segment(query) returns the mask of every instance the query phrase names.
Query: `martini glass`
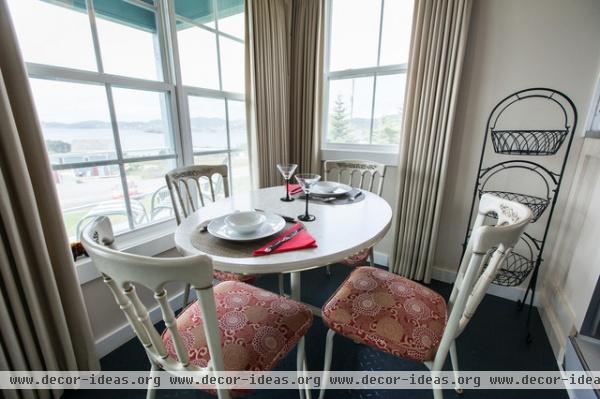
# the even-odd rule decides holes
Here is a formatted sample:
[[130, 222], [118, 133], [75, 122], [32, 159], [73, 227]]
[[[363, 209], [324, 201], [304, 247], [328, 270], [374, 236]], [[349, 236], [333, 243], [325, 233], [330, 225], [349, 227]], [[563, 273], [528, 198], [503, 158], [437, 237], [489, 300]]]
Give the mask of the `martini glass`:
[[317, 218], [313, 215], [310, 215], [308, 211], [309, 197], [312, 186], [320, 180], [322, 176], [315, 174], [297, 174], [295, 177], [297, 181], [300, 185], [305, 194], [306, 200], [305, 214], [297, 216], [300, 221], [313, 221]]
[[292, 176], [297, 168], [298, 164], [277, 164], [277, 168], [282, 175], [286, 182], [286, 196], [280, 199], [282, 201], [289, 202], [294, 200], [294, 198], [291, 198], [289, 194], [289, 182]]

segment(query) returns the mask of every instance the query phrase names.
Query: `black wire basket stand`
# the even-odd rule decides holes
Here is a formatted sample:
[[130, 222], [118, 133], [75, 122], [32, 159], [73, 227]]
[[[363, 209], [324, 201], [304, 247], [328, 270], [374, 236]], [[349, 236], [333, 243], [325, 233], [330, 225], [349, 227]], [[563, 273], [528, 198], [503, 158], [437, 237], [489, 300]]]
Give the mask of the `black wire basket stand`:
[[[547, 237], [577, 123], [577, 111], [571, 99], [557, 90], [546, 88], [531, 88], [516, 92], [502, 99], [492, 110], [487, 121], [478, 172], [476, 177], [468, 223], [463, 246], [463, 255], [471, 231], [470, 227], [476, 212], [479, 198], [485, 193], [521, 203], [529, 207], [533, 214], [532, 224], [544, 224], [536, 230], [544, 233], [537, 237], [528, 230], [500, 268], [493, 282], [497, 285], [512, 287], [522, 285], [531, 275], [524, 295], [519, 304], [519, 310], [523, 307], [529, 297], [529, 309], [527, 327], [529, 332], [530, 316], [534, 300], [538, 274]], [[531, 100], [548, 102], [557, 113], [561, 121], [556, 127], [533, 129], [507, 128], [500, 125], [508, 119], [506, 111], [518, 107], [526, 107]], [[540, 179], [545, 192], [523, 192], [512, 187], [507, 183], [499, 186], [490, 183], [503, 173], [516, 172]], [[554, 165], [561, 164], [560, 170], [555, 171], [546, 164], [552, 159]], [[510, 179], [505, 179], [500, 182], [510, 182]], [[532, 340], [528, 332], [527, 339]]]

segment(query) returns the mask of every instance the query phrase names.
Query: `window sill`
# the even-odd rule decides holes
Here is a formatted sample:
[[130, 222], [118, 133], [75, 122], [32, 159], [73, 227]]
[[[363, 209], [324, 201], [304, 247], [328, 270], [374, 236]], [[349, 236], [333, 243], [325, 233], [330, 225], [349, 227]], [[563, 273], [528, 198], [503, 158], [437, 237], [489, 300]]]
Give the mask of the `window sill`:
[[332, 160], [355, 159], [367, 160], [382, 163], [389, 166], [397, 166], [398, 160], [398, 152], [369, 149], [331, 148], [326, 147], [321, 149], [321, 158], [324, 160]]
[[[173, 236], [176, 225], [174, 220], [170, 220], [164, 222], [158, 223], [133, 231], [121, 234], [116, 237], [116, 241], [117, 247], [125, 252], [141, 255], [150, 256], [154, 256], [173, 248], [174, 244]], [[75, 263], [75, 267], [78, 277], [81, 286], [102, 276], [94, 266], [90, 258], [87, 257], [78, 259]]]

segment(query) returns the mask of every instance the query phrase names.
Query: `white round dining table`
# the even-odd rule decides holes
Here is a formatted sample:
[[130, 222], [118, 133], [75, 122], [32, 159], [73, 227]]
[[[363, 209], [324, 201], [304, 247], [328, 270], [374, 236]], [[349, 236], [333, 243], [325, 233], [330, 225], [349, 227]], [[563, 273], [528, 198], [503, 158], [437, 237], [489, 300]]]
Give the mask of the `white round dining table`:
[[[324, 266], [340, 261], [361, 250], [375, 245], [388, 232], [392, 218], [392, 210], [388, 203], [382, 198], [370, 192], [362, 191], [363, 198], [353, 203], [335, 205], [313, 201], [309, 202], [309, 213], [316, 216], [316, 220], [309, 222], [303, 222], [305, 227], [316, 240], [318, 247], [253, 257], [227, 257], [200, 251], [193, 244], [193, 237], [199, 234], [198, 229], [210, 220], [238, 211], [257, 210], [274, 213], [295, 218], [305, 212], [305, 200], [297, 199], [292, 202], [284, 202], [279, 199], [285, 194], [284, 186], [261, 189], [224, 198], [199, 209], [183, 220], [176, 230], [174, 237], [176, 247], [181, 254], [187, 256], [202, 253], [212, 256], [214, 268], [223, 271], [248, 274], [290, 273], [291, 298], [301, 302], [301, 271]], [[303, 336], [298, 343], [297, 358], [297, 373], [305, 373], [307, 369], [305, 350], [305, 340]], [[312, 399], [310, 390], [306, 384], [300, 391], [301, 399]], [[321, 316], [320, 309], [310, 304], [306, 304], [316, 316]], [[258, 245], [248, 241], [248, 245]]]
[[[381, 240], [389, 229], [392, 218], [392, 209], [383, 198], [367, 191], [362, 191], [364, 198], [353, 203], [343, 204], [333, 204], [311, 201], [309, 205], [309, 213], [316, 216], [316, 220], [311, 222], [303, 222], [305, 227], [316, 240], [318, 247], [260, 256], [241, 257], [227, 257], [203, 252], [212, 257], [214, 268], [223, 271], [247, 274], [293, 273], [324, 266], [341, 261], [361, 250], [372, 246]], [[198, 234], [198, 227], [209, 220], [234, 212], [257, 209], [295, 218], [304, 213], [305, 202], [302, 198], [291, 202], [284, 202], [279, 199], [286, 193], [284, 187], [278, 186], [237, 194], [217, 201], [199, 209], [183, 220], [176, 230], [174, 237], [176, 247], [182, 255], [187, 256], [201, 253], [192, 243], [193, 234]]]

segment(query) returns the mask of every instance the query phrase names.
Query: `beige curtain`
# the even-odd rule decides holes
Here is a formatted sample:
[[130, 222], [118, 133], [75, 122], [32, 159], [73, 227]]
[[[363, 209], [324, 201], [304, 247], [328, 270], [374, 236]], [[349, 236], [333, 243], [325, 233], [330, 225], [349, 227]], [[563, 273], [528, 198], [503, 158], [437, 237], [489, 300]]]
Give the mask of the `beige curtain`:
[[400, 149], [398, 172], [398, 199], [396, 208], [395, 251], [390, 270], [412, 279], [430, 281], [438, 231], [439, 215], [441, 209], [456, 103], [469, 23], [472, 0], [416, 0], [414, 13], [404, 112], [403, 133]]
[[[4, 370], [91, 370], [99, 368], [90, 327], [69, 248], [40, 127], [35, 111], [24, 65], [16, 41], [5, 0], [0, 0], [0, 112], [0, 234], [2, 238], [0, 245], [0, 316], [3, 326], [0, 330], [0, 367]], [[61, 391], [15, 391], [7, 394], [13, 397], [60, 397]]]
[[259, 187], [267, 187], [281, 184], [281, 178], [275, 164], [289, 162], [289, 39], [289, 30], [291, 15], [291, 0], [246, 0], [246, 11], [248, 38], [246, 42], [250, 79], [247, 79], [247, 87], [252, 115], [248, 119], [252, 121], [253, 135], [253, 161], [256, 166]]
[[319, 0], [246, 0], [246, 53], [247, 57], [246, 84], [249, 127], [253, 133], [251, 137], [254, 171], [258, 177], [258, 187], [265, 187], [282, 184], [281, 176], [275, 167], [277, 163], [293, 162], [298, 163], [301, 171], [319, 171], [319, 156], [318, 152], [321, 102], [321, 85], [323, 49], [323, 2]]
[[290, 161], [299, 165], [299, 172], [320, 172], [320, 139], [322, 104], [323, 62], [324, 40], [324, 2], [320, 0], [293, 1], [291, 29], [291, 41], [290, 106]]

